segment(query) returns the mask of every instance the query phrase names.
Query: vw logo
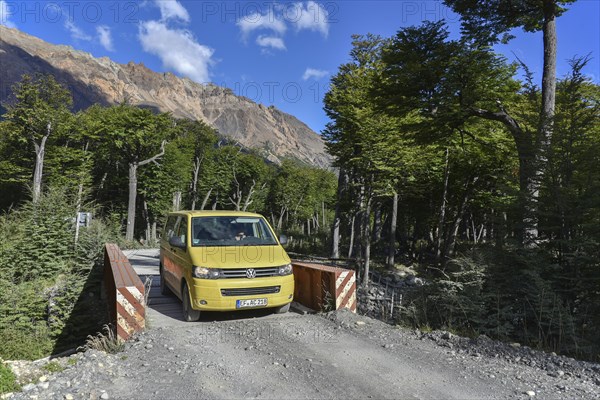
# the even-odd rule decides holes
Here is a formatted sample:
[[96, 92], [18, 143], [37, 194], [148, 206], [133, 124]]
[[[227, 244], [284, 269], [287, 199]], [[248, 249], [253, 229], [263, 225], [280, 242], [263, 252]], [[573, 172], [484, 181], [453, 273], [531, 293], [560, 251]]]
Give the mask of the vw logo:
[[252, 279], [256, 277], [256, 273], [255, 269], [251, 268], [250, 269], [246, 269], [246, 274], [247, 278]]

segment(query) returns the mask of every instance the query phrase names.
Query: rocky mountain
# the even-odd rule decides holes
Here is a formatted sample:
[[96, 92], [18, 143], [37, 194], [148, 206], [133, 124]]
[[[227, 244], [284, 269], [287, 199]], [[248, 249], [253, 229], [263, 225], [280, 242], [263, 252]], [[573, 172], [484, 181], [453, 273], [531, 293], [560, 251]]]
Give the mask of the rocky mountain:
[[0, 101], [5, 101], [11, 93], [11, 87], [25, 73], [49, 73], [68, 86], [73, 94], [76, 109], [83, 109], [95, 103], [108, 105], [125, 101], [164, 112], [169, 111], [175, 116], [204, 121], [218, 130], [220, 134], [249, 147], [257, 149], [267, 158], [275, 162], [285, 157], [292, 157], [316, 166], [327, 167], [331, 161], [320, 136], [296, 118], [275, 108], [256, 103], [245, 97], [237, 96], [229, 89], [210, 84], [199, 84], [187, 78], [180, 78], [170, 73], [156, 73], [140, 63], [119, 64], [106, 57], [95, 58], [91, 54], [62, 45], [54, 45], [15, 29], [0, 26]]

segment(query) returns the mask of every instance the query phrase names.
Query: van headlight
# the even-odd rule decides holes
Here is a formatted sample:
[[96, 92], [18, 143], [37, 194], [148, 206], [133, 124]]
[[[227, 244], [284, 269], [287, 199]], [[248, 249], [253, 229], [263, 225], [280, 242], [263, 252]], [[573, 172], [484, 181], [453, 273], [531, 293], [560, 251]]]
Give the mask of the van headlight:
[[217, 279], [221, 278], [222, 274], [222, 273], [221, 269], [194, 266], [192, 271], [192, 275], [194, 278], [205, 279]]
[[278, 274], [281, 276], [289, 275], [292, 274], [293, 271], [292, 264], [285, 264], [287, 265], [280, 266], [278, 270]]

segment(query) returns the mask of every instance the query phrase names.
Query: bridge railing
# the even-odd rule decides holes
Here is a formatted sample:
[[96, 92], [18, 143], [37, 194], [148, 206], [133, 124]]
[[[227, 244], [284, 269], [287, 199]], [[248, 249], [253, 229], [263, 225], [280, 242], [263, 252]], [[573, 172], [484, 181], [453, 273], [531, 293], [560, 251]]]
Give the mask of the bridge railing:
[[117, 338], [121, 341], [125, 341], [136, 332], [143, 330], [145, 327], [145, 289], [143, 284], [131, 265], [127, 258], [116, 244], [108, 243], [105, 245], [104, 268], [104, 283], [109, 311], [109, 316], [112, 326], [115, 327]]
[[292, 263], [294, 271], [295, 287], [294, 299], [301, 304], [314, 310], [329, 311], [347, 308], [353, 312], [356, 312], [357, 301], [356, 294], [356, 282], [355, 271], [348, 269], [320, 264], [303, 262], [304, 261], [293, 260]]

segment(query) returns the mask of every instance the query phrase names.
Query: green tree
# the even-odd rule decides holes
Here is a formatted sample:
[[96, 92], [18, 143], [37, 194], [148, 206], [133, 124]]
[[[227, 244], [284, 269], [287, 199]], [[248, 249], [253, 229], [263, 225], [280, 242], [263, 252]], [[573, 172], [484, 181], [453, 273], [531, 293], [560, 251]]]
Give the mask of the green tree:
[[[556, 19], [566, 11], [564, 6], [572, 3], [576, 0], [444, 0], [445, 4], [449, 6], [462, 17], [463, 32], [477, 42], [485, 44], [496, 43], [502, 37], [505, 42], [508, 38], [507, 32], [514, 28], [520, 27], [529, 32], [542, 31], [544, 52], [543, 53], [543, 69], [541, 91], [541, 100], [537, 129], [533, 137], [525, 139], [531, 142], [531, 173], [528, 179], [525, 197], [525, 214], [523, 230], [523, 240], [525, 244], [531, 244], [538, 238], [538, 200], [544, 173], [547, 167], [548, 151], [551, 143], [554, 123], [556, 94], [556, 67], [557, 45]], [[493, 114], [479, 113], [484, 118], [501, 120], [510, 128], [511, 123], [508, 123], [510, 116], [505, 109], [501, 109]]]
[[32, 196], [35, 204], [38, 200], [41, 193], [46, 149], [49, 138], [69, 126], [71, 114], [69, 110], [72, 104], [72, 98], [70, 92], [56, 81], [51, 75], [38, 75], [34, 76], [24, 75], [21, 81], [13, 87], [13, 100], [5, 105], [7, 110], [5, 117], [11, 124], [9, 130], [9, 136], [19, 142], [25, 144], [32, 144], [35, 152], [35, 162], [32, 186]]
[[95, 110], [98, 119], [90, 126], [93, 135], [100, 138], [100, 143], [106, 156], [114, 162], [124, 164], [128, 171], [128, 198], [127, 217], [126, 240], [133, 240], [134, 236], [136, 209], [136, 202], [138, 191], [138, 168], [153, 163], [158, 164], [158, 161], [165, 155], [165, 146], [172, 132], [173, 121], [169, 114], [155, 114], [149, 110], [125, 104], [121, 104], [107, 108]]

